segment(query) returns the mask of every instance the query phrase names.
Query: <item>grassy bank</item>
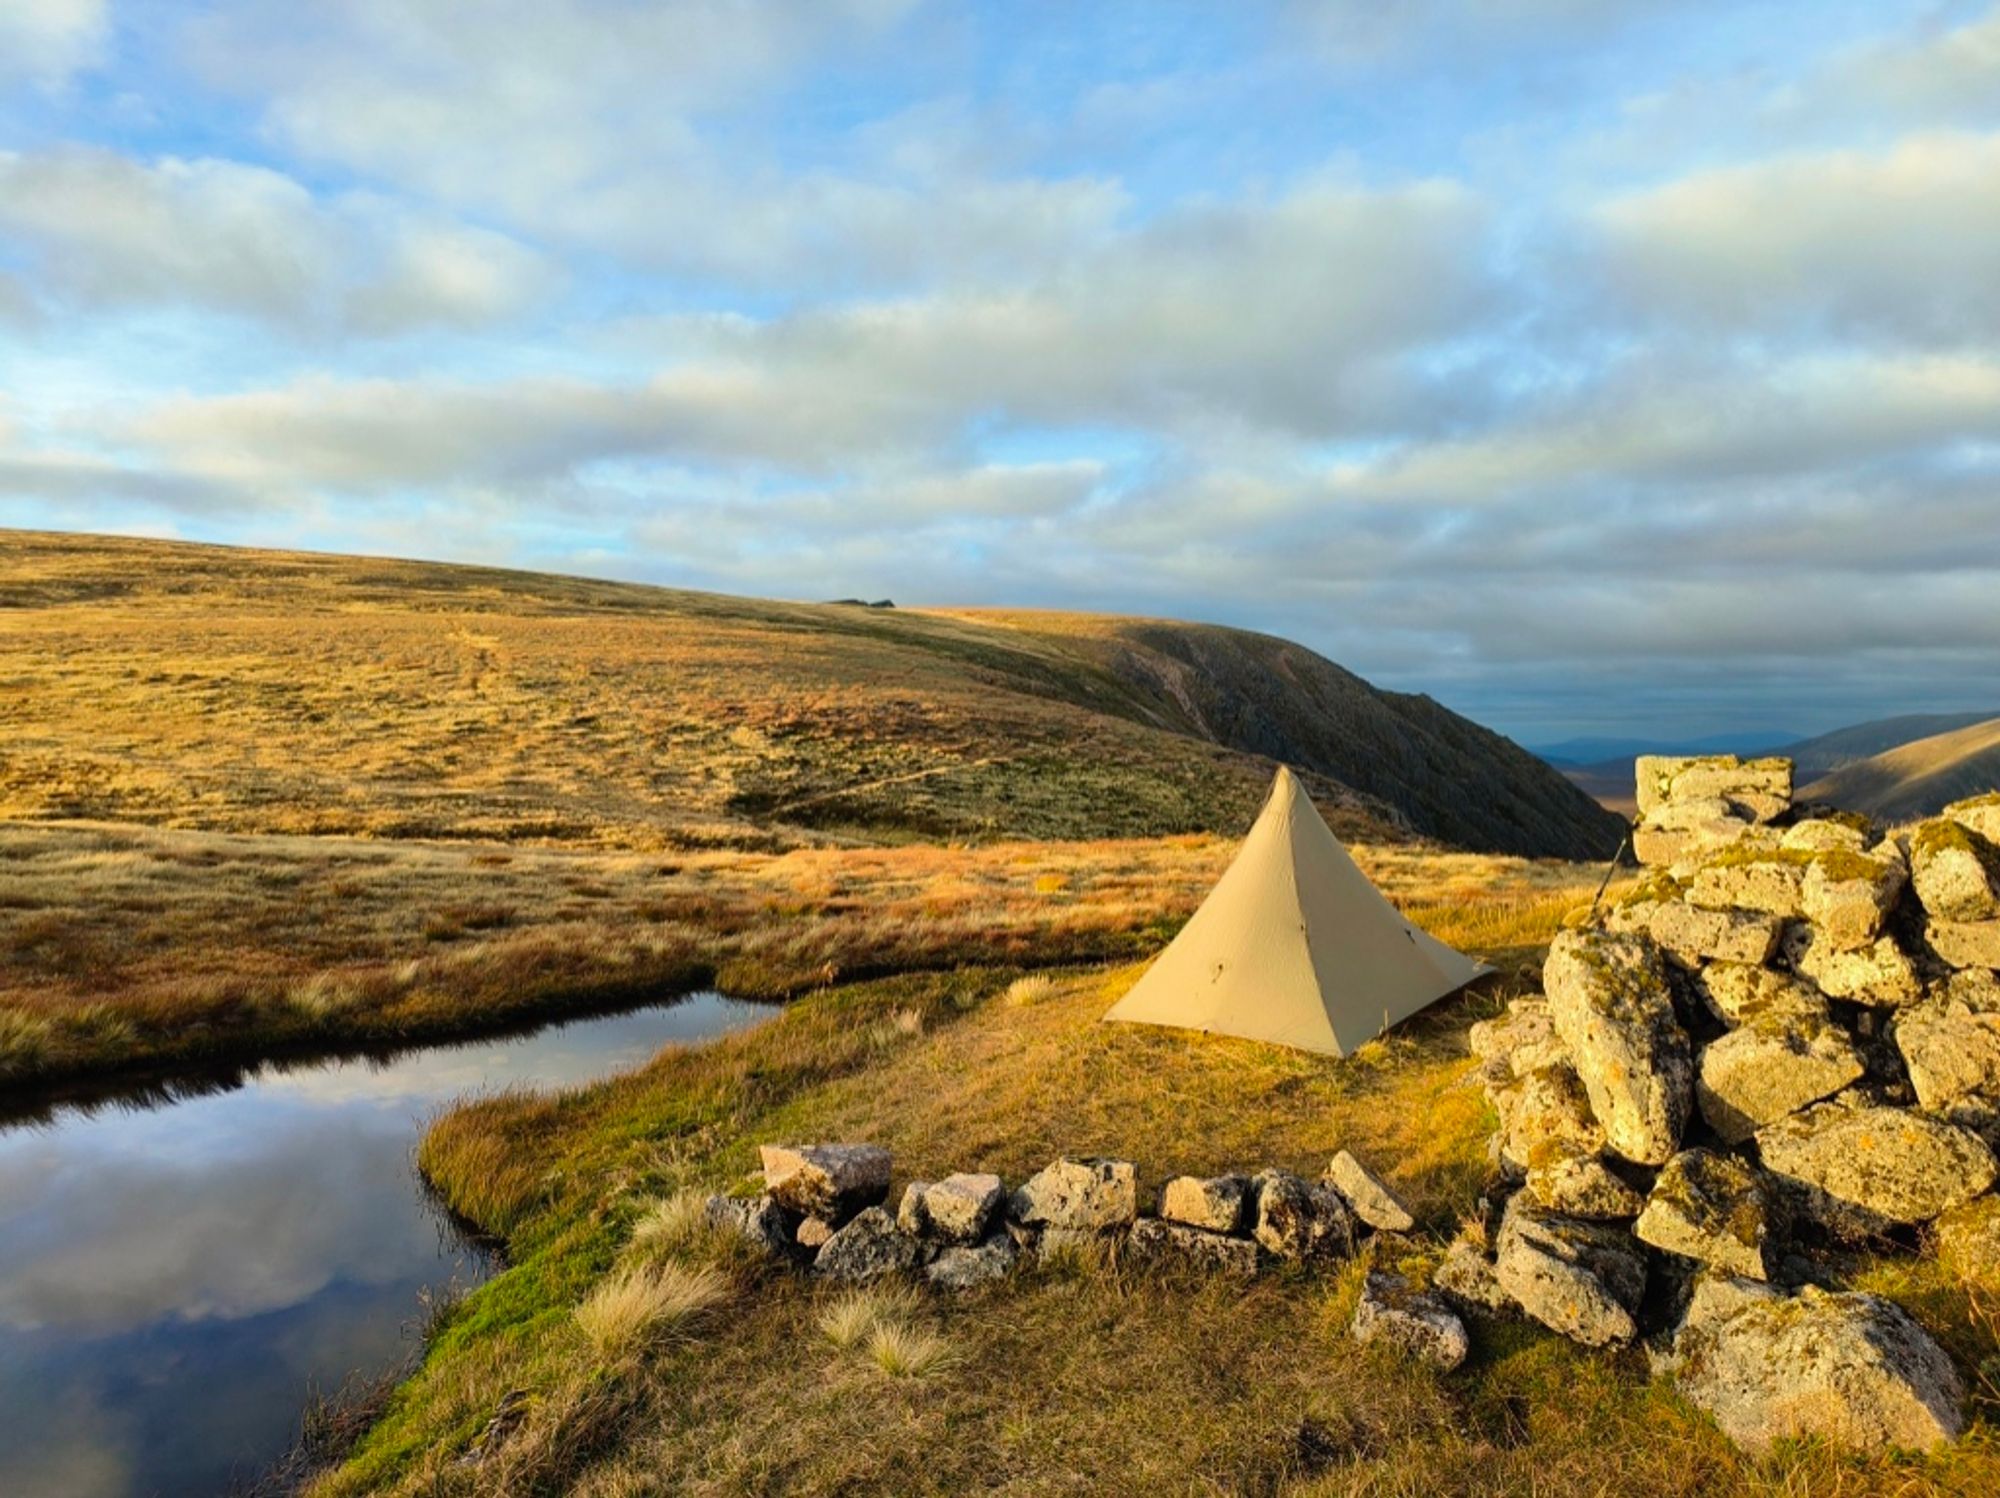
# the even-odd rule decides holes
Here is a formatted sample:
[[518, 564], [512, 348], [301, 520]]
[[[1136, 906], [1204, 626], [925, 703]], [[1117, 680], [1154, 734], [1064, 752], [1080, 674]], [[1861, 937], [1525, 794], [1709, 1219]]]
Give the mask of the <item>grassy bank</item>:
[[[1988, 1493], [2000, 1479], [1991, 1386], [1980, 1393], [1973, 1433], [1937, 1460], [1853, 1461], [1802, 1448], [1753, 1464], [1647, 1373], [1641, 1353], [1590, 1353], [1520, 1324], [1478, 1325], [1475, 1361], [1444, 1379], [1354, 1348], [1343, 1334], [1359, 1271], [1269, 1275], [1249, 1289], [1165, 1282], [1116, 1263], [1055, 1262], [960, 1302], [923, 1297], [864, 1305], [762, 1266], [698, 1232], [649, 1204], [745, 1182], [762, 1138], [868, 1138], [893, 1148], [900, 1179], [978, 1166], [1018, 1179], [1059, 1152], [1116, 1152], [1139, 1160], [1149, 1188], [1168, 1174], [1267, 1163], [1314, 1171], [1341, 1145], [1378, 1164], [1412, 1201], [1421, 1227], [1404, 1254], [1417, 1262], [1454, 1231], [1481, 1181], [1487, 1117], [1467, 1077], [1463, 1027], [1527, 981], [1562, 901], [1462, 898], [1430, 910], [1426, 922], [1446, 939], [1500, 953], [1504, 975], [1346, 1061], [1097, 1020], [1139, 969], [1068, 971], [1035, 983], [981, 970], [907, 977], [816, 992], [765, 1027], [700, 1051], [668, 1052], [638, 1074], [568, 1095], [490, 1099], [442, 1118], [423, 1143], [422, 1165], [457, 1208], [509, 1238], [515, 1265], [457, 1309], [419, 1371], [345, 1466], [320, 1481], [319, 1498], [371, 1493], [955, 1493], [992, 1488], [1019, 1493], [1882, 1493]], [[1973, 1368], [1997, 1349], [1960, 1294], [1917, 1265], [1857, 1263], [1856, 1280], [1901, 1299]], [[601, 1304], [580, 1324], [574, 1310], [611, 1282], [626, 1297], [666, 1264], [669, 1309], [646, 1335], [605, 1339]], [[685, 1274], [720, 1269], [690, 1310]]]
[[[647, 855], [302, 837], [257, 837], [98, 825], [0, 824], [0, 1087], [22, 1090], [113, 1072], [244, 1060], [292, 1051], [405, 1043], [637, 1000], [713, 983], [744, 997], [784, 998], [840, 980], [909, 971], [1115, 959], [1154, 950], [1192, 909], [1229, 859], [1233, 844], [1209, 836], [1080, 843]], [[1358, 852], [1393, 892], [1413, 900], [1451, 898], [1454, 890], [1530, 904], [1576, 882], [1574, 867], [1392, 846]]]

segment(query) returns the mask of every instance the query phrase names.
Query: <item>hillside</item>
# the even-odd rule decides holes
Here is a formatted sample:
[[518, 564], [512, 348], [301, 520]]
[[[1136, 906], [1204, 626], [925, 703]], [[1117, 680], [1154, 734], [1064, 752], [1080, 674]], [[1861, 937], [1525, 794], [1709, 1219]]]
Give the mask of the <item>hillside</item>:
[[1801, 797], [1861, 811], [1883, 821], [1905, 821], [1931, 815], [1950, 802], [2000, 788], [2000, 717], [1937, 734], [1849, 764], [1804, 786]]
[[593, 848], [781, 847], [828, 840], [1111, 837], [1241, 829], [1262, 797], [1275, 756], [1291, 760], [1346, 835], [1379, 840], [1401, 829], [1474, 850], [1593, 858], [1616, 846], [1617, 826], [1562, 778], [1511, 743], [1423, 698], [1384, 693], [1297, 645], [1232, 629], [1091, 616], [955, 614], [778, 602], [479, 568], [16, 532], [1, 536], [0, 818], [89, 818], [211, 831], [519, 841]]
[[1999, 718], [2000, 714], [1991, 711], [1947, 714], [1912, 714], [1865, 722], [1794, 743], [1776, 751], [1793, 759], [1802, 782], [1912, 743]]

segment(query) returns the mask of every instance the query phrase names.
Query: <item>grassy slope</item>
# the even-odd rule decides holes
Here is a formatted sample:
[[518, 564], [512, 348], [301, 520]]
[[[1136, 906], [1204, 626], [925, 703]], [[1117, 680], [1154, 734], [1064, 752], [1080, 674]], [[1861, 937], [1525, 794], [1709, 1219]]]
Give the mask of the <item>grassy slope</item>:
[[1802, 797], [1861, 811], [1888, 822], [1908, 821], [1931, 815], [1953, 801], [2000, 789], [2000, 718], [1908, 743], [1845, 766], [1803, 788]]
[[[322, 1481], [317, 1498], [373, 1493], [956, 1493], [995, 1486], [1011, 1493], [1760, 1493], [1991, 1492], [2000, 1475], [1987, 1387], [1972, 1436], [1941, 1459], [1849, 1461], [1806, 1449], [1754, 1465], [1647, 1374], [1641, 1353], [1593, 1354], [1519, 1324], [1480, 1324], [1474, 1363], [1445, 1379], [1354, 1348], [1343, 1336], [1357, 1271], [1271, 1275], [1250, 1289], [1169, 1283], [1121, 1266], [1043, 1268], [961, 1303], [926, 1298], [903, 1317], [944, 1337], [956, 1363], [923, 1379], [890, 1379], [859, 1352], [830, 1347], [815, 1327], [833, 1295], [706, 1242], [683, 1254], [721, 1257], [736, 1287], [730, 1302], [671, 1344], [631, 1358], [597, 1355], [569, 1313], [606, 1270], [641, 1253], [626, 1244], [633, 1219], [656, 1194], [742, 1181], [761, 1138], [874, 1138], [896, 1150], [899, 1179], [985, 1166], [1016, 1180], [1060, 1151], [1135, 1157], [1152, 1188], [1169, 1173], [1272, 1164], [1314, 1171], [1343, 1144], [1386, 1170], [1420, 1215], [1419, 1235], [1383, 1255], [1417, 1271], [1473, 1202], [1488, 1124], [1464, 1054], [1462, 1027], [1532, 976], [1533, 956], [1584, 878], [1512, 868], [1449, 889], [1420, 914], [1442, 937], [1497, 954], [1510, 975], [1481, 997], [1442, 1007], [1345, 1063], [1227, 1039], [1097, 1022], [1138, 969], [1073, 974], [1017, 1003], [1000, 976], [975, 971], [834, 989], [794, 1006], [772, 1025], [703, 1051], [669, 1052], [636, 1076], [559, 1097], [488, 1100], [445, 1117], [425, 1140], [421, 1161], [455, 1206], [511, 1237], [516, 1265], [457, 1309], [422, 1369], [345, 1467]], [[1859, 1263], [1855, 1282], [1893, 1294], [1945, 1337], [1966, 1367], [1997, 1350], [1959, 1292], [1912, 1264]], [[527, 1413], [478, 1466], [460, 1462], [510, 1391]]]
[[1801, 781], [1829, 774], [1846, 766], [1911, 743], [1994, 719], [1995, 712], [1944, 714], [1914, 714], [1864, 722], [1788, 745], [1773, 751], [1795, 760]]
[[[1391, 697], [1284, 641], [1203, 627], [1047, 616], [1030, 629], [933, 614], [769, 602], [494, 570], [14, 532], [0, 534], [0, 816], [89, 818], [215, 830], [554, 842], [597, 847], [781, 846], [818, 836], [1074, 838], [1239, 830], [1269, 784], [1269, 752], [1293, 756], [1322, 804], [1344, 805], [1350, 833], [1391, 822], [1474, 849], [1599, 857], [1617, 842], [1594, 806], [1512, 746], [1421, 700]], [[1204, 658], [1218, 675], [1181, 692], [1153, 667], [1176, 656]]]

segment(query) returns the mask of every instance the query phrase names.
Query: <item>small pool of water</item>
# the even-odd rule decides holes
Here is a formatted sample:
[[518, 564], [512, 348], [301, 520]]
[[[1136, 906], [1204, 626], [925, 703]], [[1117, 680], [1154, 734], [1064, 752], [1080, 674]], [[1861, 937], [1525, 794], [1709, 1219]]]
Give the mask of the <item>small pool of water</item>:
[[361, 1059], [252, 1071], [233, 1089], [171, 1101], [58, 1107], [45, 1121], [0, 1129], [0, 1494], [12, 1498], [128, 1498], [225, 1492], [235, 1480], [251, 1480], [291, 1446], [309, 1390], [332, 1393], [352, 1374], [378, 1375], [413, 1349], [430, 1298], [476, 1283], [492, 1271], [490, 1257], [455, 1228], [421, 1186], [411, 1161], [421, 1124], [449, 1101], [489, 1089], [581, 1083], [641, 1064], [666, 1044], [706, 1041], [768, 1017], [771, 1008], [705, 993], [666, 1005], [496, 1039], [424, 1048], [387, 1061]]

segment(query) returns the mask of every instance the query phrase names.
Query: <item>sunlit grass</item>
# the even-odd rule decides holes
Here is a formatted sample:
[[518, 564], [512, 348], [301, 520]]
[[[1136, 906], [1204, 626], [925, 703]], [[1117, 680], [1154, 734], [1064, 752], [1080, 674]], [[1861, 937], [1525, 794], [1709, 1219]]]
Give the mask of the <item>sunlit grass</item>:
[[617, 1270], [597, 1284], [575, 1310], [575, 1321], [594, 1350], [604, 1358], [622, 1357], [685, 1329], [696, 1317], [722, 1304], [731, 1295], [730, 1279], [713, 1266], [692, 1267], [669, 1261]]
[[883, 1372], [894, 1378], [923, 1378], [947, 1369], [962, 1360], [947, 1339], [935, 1332], [903, 1322], [878, 1322], [870, 1332], [867, 1350], [871, 1361]]

